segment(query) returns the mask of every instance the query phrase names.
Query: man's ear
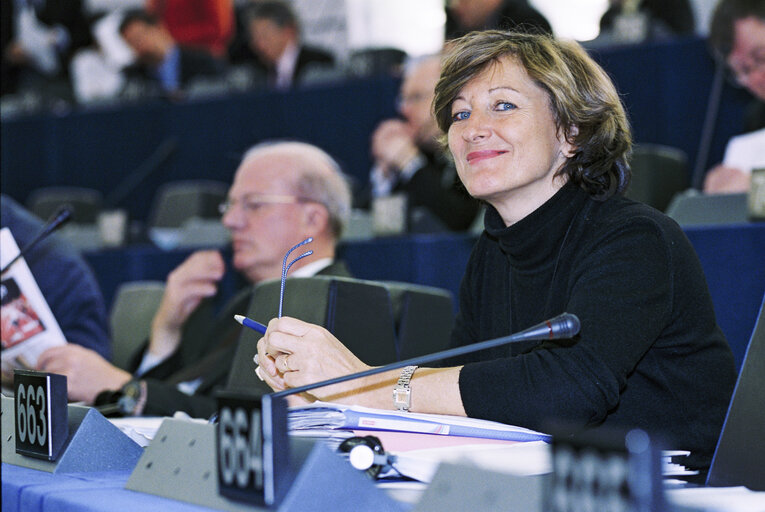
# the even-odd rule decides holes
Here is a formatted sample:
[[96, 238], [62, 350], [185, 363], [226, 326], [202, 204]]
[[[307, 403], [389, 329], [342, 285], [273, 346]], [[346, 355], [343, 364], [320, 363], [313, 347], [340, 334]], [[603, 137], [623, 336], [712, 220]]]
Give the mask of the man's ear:
[[304, 203], [304, 224], [310, 231], [311, 235], [315, 235], [327, 229], [329, 224], [329, 213], [324, 205], [317, 203]]

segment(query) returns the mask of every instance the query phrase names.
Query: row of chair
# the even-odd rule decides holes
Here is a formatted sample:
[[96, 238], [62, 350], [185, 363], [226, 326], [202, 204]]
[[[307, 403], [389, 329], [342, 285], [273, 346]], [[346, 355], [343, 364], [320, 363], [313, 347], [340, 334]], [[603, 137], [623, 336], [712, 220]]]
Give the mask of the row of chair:
[[[336, 335], [366, 363], [380, 365], [446, 349], [453, 322], [453, 297], [449, 291], [438, 288], [399, 282], [387, 282], [325, 276], [316, 276], [311, 278], [287, 279], [284, 296], [284, 313], [325, 327]], [[127, 369], [135, 354], [149, 336], [151, 321], [159, 306], [164, 290], [164, 283], [159, 281], [124, 282], [116, 293], [110, 313], [113, 347], [113, 363], [119, 367]], [[280, 291], [280, 280], [270, 280], [257, 285], [246, 316], [265, 322], [277, 316]], [[238, 387], [254, 384], [251, 362], [259, 335], [246, 329], [240, 339], [235, 363], [229, 380]]]
[[[165, 183], [155, 193], [148, 218], [149, 227], [168, 228], [179, 227], [190, 218], [219, 218], [218, 205], [225, 200], [229, 184], [211, 180], [183, 180]], [[63, 187], [52, 186], [37, 189], [31, 192], [27, 200], [27, 208], [41, 218], [48, 218], [66, 203], [72, 210], [73, 222], [81, 224], [94, 224], [102, 210], [111, 206], [105, 204], [104, 195], [98, 190], [90, 188], [62, 186]]]
[[[147, 218], [146, 235], [159, 246], [165, 248], [202, 245], [223, 245], [228, 239], [228, 233], [220, 223], [219, 205], [225, 200], [229, 184], [212, 180], [181, 180], [166, 183], [157, 190]], [[92, 188], [61, 186], [52, 186], [34, 190], [28, 197], [26, 205], [31, 212], [43, 219], [49, 218], [65, 204], [72, 210], [72, 222], [62, 230], [62, 236], [82, 250], [99, 249], [104, 243], [104, 234], [98, 229], [99, 218], [104, 212], [113, 208], [106, 200], [102, 192]], [[124, 225], [125, 237], [130, 236], [129, 225]]]

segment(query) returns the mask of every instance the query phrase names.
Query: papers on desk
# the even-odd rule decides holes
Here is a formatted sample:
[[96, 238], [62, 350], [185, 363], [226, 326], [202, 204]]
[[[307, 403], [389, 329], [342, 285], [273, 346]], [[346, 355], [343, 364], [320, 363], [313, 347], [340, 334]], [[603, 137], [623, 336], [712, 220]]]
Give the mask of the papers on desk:
[[667, 502], [674, 507], [682, 507], [686, 510], [696, 510], [708, 512], [765, 512], [765, 492], [756, 492], [743, 487], [690, 487], [682, 489], [668, 489], [665, 494]]
[[765, 140], [765, 128], [752, 132], [737, 136], [731, 138], [727, 145], [723, 161], [725, 165], [739, 169], [745, 172], [749, 173], [754, 169], [765, 168]]
[[[120, 429], [126, 435], [142, 447], [148, 446], [154, 438], [162, 423], [168, 417], [144, 417], [132, 416], [121, 418], [110, 418], [109, 421]], [[184, 412], [178, 411], [173, 415], [173, 419], [178, 419], [203, 423], [207, 423], [206, 419], [198, 419], [192, 418]]]
[[519, 475], [543, 474], [551, 471], [549, 435], [520, 427], [489, 421], [446, 415], [410, 413], [318, 402], [305, 406], [290, 408], [288, 415], [290, 435], [313, 435], [327, 439], [330, 444], [352, 435], [373, 435], [379, 438], [385, 451], [395, 457], [389, 476], [396, 475], [427, 483], [431, 481], [441, 462], [459, 463]]
[[319, 402], [305, 406], [290, 408], [288, 415], [289, 431], [296, 431], [317, 429], [364, 430], [403, 432], [512, 441], [526, 442], [531, 441], [549, 441], [549, 435], [520, 427], [484, 420], [445, 415], [411, 413]]

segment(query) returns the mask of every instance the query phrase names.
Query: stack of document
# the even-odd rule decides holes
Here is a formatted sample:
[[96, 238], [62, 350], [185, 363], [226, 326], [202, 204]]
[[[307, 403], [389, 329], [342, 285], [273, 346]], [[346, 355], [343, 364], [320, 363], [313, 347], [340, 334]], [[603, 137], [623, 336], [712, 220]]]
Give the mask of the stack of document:
[[700, 472], [688, 469], [685, 465], [685, 459], [690, 455], [690, 451], [678, 450], [664, 450], [662, 453], [662, 473], [665, 478], [672, 477], [680, 477], [696, 475]]
[[367, 430], [416, 433], [522, 442], [535, 441], [549, 441], [549, 435], [520, 427], [484, 420], [447, 415], [427, 414], [393, 411], [321, 402], [317, 402], [306, 406], [291, 408], [288, 413], [288, 425], [291, 433], [302, 431], [321, 430]]

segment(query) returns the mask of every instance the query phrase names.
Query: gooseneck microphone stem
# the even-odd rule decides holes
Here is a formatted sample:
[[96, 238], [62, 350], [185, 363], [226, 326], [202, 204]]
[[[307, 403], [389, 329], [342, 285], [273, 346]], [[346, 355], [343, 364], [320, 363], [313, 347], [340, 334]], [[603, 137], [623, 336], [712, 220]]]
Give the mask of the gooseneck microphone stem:
[[5, 273], [14, 263], [54, 231], [71, 219], [71, 210], [67, 207], [62, 208], [50, 218], [46, 224], [36, 237], [20, 250], [17, 255], [0, 270], [0, 275]]
[[279, 398], [355, 379], [361, 378], [412, 365], [420, 365], [508, 344], [537, 340], [568, 339], [579, 333], [580, 325], [579, 319], [575, 315], [568, 313], [564, 313], [556, 317], [531, 327], [518, 333], [485, 341], [412, 358], [363, 371], [321, 381], [272, 393], [271, 398]]

